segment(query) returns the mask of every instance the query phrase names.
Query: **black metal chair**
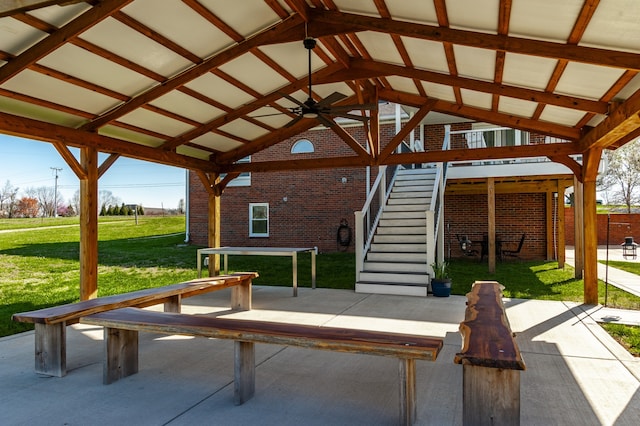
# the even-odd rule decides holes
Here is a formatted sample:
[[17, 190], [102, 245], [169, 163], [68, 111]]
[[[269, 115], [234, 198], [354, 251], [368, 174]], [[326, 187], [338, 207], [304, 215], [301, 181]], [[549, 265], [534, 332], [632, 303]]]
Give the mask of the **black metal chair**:
[[502, 250], [501, 254], [502, 254], [503, 259], [505, 256], [516, 257], [520, 258], [519, 257], [520, 252], [522, 248], [526, 237], [526, 233], [523, 233], [515, 250]]
[[456, 233], [456, 237], [460, 245], [461, 251], [467, 256], [474, 256], [478, 254], [477, 250], [472, 249], [473, 242], [469, 239], [467, 235], [463, 235], [462, 237], [457, 234]]

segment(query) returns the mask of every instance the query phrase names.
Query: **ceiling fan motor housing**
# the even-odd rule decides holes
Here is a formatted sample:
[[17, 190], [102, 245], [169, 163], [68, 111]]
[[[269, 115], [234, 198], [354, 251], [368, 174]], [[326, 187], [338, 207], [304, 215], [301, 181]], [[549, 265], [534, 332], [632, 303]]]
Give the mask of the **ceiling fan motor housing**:
[[303, 41], [304, 47], [309, 50], [314, 49], [316, 45], [316, 41], [314, 38], [310, 37], [306, 37]]

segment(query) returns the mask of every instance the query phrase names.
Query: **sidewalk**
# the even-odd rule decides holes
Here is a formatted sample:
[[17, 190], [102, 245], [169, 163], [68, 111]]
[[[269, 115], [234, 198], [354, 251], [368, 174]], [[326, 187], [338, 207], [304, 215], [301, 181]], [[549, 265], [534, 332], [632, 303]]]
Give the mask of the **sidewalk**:
[[[598, 278], [614, 286], [632, 294], [640, 297], [640, 276], [608, 266], [599, 261], [607, 261], [607, 255], [609, 261], [620, 261], [640, 263], [640, 255], [635, 259], [630, 258], [625, 259], [622, 255], [622, 249], [617, 245], [610, 245], [607, 253], [607, 246], [598, 246]], [[616, 323], [629, 325], [640, 326], [640, 310], [629, 310], [610, 308], [599, 305], [585, 311], [597, 322]], [[566, 247], [566, 263], [572, 266], [575, 266], [574, 247]]]

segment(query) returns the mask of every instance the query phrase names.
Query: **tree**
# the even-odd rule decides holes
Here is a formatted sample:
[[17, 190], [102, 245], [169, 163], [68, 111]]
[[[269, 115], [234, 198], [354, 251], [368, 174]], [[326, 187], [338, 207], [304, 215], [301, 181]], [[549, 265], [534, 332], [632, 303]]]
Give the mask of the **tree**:
[[17, 203], [17, 196], [19, 188], [12, 185], [8, 179], [3, 188], [0, 189], [0, 216], [5, 216], [11, 219], [14, 215]]
[[30, 188], [25, 191], [28, 197], [37, 199], [43, 217], [54, 217], [55, 210], [58, 206], [55, 205], [55, 191], [53, 187], [42, 186], [37, 188]]
[[640, 185], [640, 139], [626, 144], [608, 155], [608, 167], [606, 172], [601, 181], [600, 188], [606, 190], [612, 190], [611, 201], [626, 205], [628, 214], [631, 212], [631, 206], [640, 200], [637, 190]]
[[121, 200], [117, 197], [113, 195], [111, 191], [105, 190], [102, 190], [98, 191], [98, 206], [104, 205], [111, 206], [118, 206], [121, 202]]
[[17, 203], [15, 215], [19, 217], [32, 218], [37, 217], [39, 212], [39, 203], [36, 198], [26, 197], [22, 197]]

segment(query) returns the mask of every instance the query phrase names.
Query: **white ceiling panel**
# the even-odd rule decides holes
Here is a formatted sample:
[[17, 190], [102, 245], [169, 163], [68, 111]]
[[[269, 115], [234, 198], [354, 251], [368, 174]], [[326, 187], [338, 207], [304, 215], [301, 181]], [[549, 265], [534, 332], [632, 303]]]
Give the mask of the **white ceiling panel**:
[[446, 10], [449, 21], [450, 27], [471, 29], [483, 32], [492, 33], [496, 34], [498, 23], [498, 12], [499, 0], [446, 0]]
[[168, 136], [175, 137], [193, 129], [193, 127], [186, 123], [149, 110], [140, 108], [120, 118], [118, 121], [145, 129], [154, 131]]
[[340, 11], [347, 12], [363, 13], [364, 14], [374, 16], [379, 16], [378, 11], [373, 1], [369, 0], [334, 0], [334, 2]]
[[433, 25], [437, 25], [437, 17], [434, 3], [429, 1], [411, 2], [404, 0], [387, 0], [386, 3], [393, 19], [414, 22], [425, 22]]
[[[236, 59], [221, 66], [219, 69], [243, 83], [252, 89], [262, 94], [266, 94], [276, 90], [289, 82], [286, 79], [269, 66], [263, 61], [251, 54], [245, 54]], [[256, 75], [261, 75], [260, 79], [255, 78]]]
[[66, 105], [72, 108], [94, 114], [98, 114], [110, 109], [119, 103], [115, 99], [43, 74], [33, 71], [25, 70], [0, 86], [5, 89], [31, 96], [37, 99], [41, 99], [61, 105]]
[[38, 63], [45, 66], [127, 96], [133, 96], [155, 85], [156, 81], [149, 78], [97, 55], [91, 53], [72, 44], [68, 44], [53, 52], [39, 61]]
[[391, 85], [394, 91], [398, 91], [417, 95], [419, 93], [418, 89], [416, 85], [412, 79], [408, 78], [393, 76], [388, 76], [387, 79]]
[[468, 105], [487, 110], [491, 110], [492, 100], [492, 96], [491, 94], [474, 91], [473, 90], [461, 89], [461, 94], [463, 102]]
[[205, 123], [218, 117], [225, 113], [222, 110], [179, 91], [173, 91], [153, 101], [150, 104], [201, 123]]
[[639, 29], [640, 17], [640, 10], [637, 0], [614, 0], [610, 1], [601, 1], [598, 6], [581, 40], [581, 45], [592, 45], [600, 47], [605, 47], [640, 53], [640, 33]]
[[[308, 52], [304, 47], [302, 41], [292, 43], [269, 45], [258, 48], [292, 75], [298, 79], [306, 77], [308, 73]], [[314, 52], [312, 55], [312, 70], [320, 69], [326, 65]], [[319, 48], [318, 45], [313, 51]]]
[[449, 69], [445, 51], [441, 43], [405, 37], [401, 37], [402, 41], [408, 53], [414, 67], [427, 70], [445, 73], [449, 73]]
[[[241, 0], [241, 6], [234, 1], [202, 0], [198, 1], [224, 22], [246, 38], [247, 38], [262, 29], [271, 26], [279, 21], [278, 15], [268, 6], [267, 2], [260, 0]], [[246, 13], [247, 9], [251, 9], [251, 13]]]
[[104, 136], [106, 136], [151, 147], [158, 147], [163, 144], [164, 141], [155, 137], [113, 125], [108, 125], [101, 128], [99, 133]]
[[630, 97], [640, 89], [640, 74], [636, 74], [631, 80], [630, 82], [626, 84], [624, 88], [618, 93], [618, 96], [614, 97], [613, 101], [619, 102]]
[[455, 102], [455, 96], [453, 88], [451, 86], [447, 86], [435, 83], [425, 82], [421, 82], [426, 92], [428, 97], [433, 98], [439, 99], [451, 102]]
[[0, 96], [0, 111], [23, 117], [41, 120], [48, 123], [52, 123], [75, 128], [87, 120], [84, 118], [71, 114], [37, 105], [31, 104], [15, 99]]
[[366, 32], [358, 33], [358, 37], [359, 37], [370, 56], [375, 60], [383, 62], [401, 65], [405, 65], [398, 52], [392, 39], [389, 35], [375, 32], [368, 31]]
[[184, 58], [129, 27], [110, 17], [85, 32], [79, 37], [116, 54], [135, 63], [166, 77], [170, 77], [192, 65], [192, 63]]
[[568, 126], [574, 126], [584, 117], [584, 113], [578, 111], [560, 107], [549, 105], [547, 105], [544, 109], [540, 117], [540, 120], [545, 121], [556, 123]]
[[195, 148], [191, 146], [186, 145], [182, 145], [177, 147], [176, 151], [178, 154], [192, 157], [203, 160], [209, 160], [211, 153], [207, 151]]
[[557, 60], [539, 57], [522, 55], [519, 54], [507, 53], [505, 57], [502, 80], [505, 84], [541, 90], [545, 90], [557, 64]]
[[510, 22], [509, 23], [509, 35], [522, 36], [545, 40], [560, 42], [566, 42], [569, 36], [584, 3], [584, 0], [539, 0], [535, 1], [514, 1], [512, 5]]
[[493, 81], [495, 73], [495, 69], [496, 55], [495, 51], [464, 46], [454, 45], [454, 51], [457, 69], [459, 75], [489, 81]]
[[555, 89], [555, 93], [562, 93], [572, 95], [580, 95], [584, 97], [595, 99], [600, 99], [622, 75], [624, 70], [578, 63], [574, 62], [570, 62], [567, 66]]
[[192, 142], [198, 145], [219, 151], [223, 152], [227, 152], [237, 148], [244, 145], [242, 143], [236, 140], [227, 137], [222, 135], [210, 133], [205, 134], [193, 139]]
[[31, 46], [46, 37], [46, 33], [38, 30], [22, 22], [12, 18], [6, 17], [0, 19], [0, 50], [14, 55], [18, 55]]
[[[125, 7], [122, 11], [148, 27], [200, 57], [204, 58], [231, 45], [235, 42], [194, 10], [182, 2], [174, 1], [138, 0]], [[154, 14], [149, 13], [150, 9], [154, 9]]]
[[527, 118], [531, 118], [535, 112], [538, 105], [538, 103], [504, 96], [500, 96], [499, 100], [498, 111], [507, 114], [511, 114]]
[[220, 127], [220, 130], [243, 139], [250, 140], [260, 137], [269, 132], [265, 129], [243, 119], [236, 119], [231, 122], [224, 125]]
[[229, 107], [234, 108], [254, 100], [252, 96], [240, 89], [234, 86], [217, 76], [210, 73], [208, 73], [186, 84], [185, 86], [196, 91]]
[[44, 8], [32, 10], [27, 13], [54, 26], [59, 28], [83, 13], [83, 12], [91, 8], [88, 4], [83, 2], [73, 3], [62, 6], [52, 6]]

